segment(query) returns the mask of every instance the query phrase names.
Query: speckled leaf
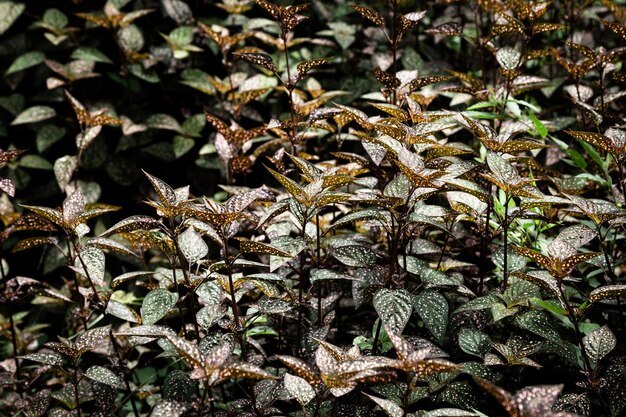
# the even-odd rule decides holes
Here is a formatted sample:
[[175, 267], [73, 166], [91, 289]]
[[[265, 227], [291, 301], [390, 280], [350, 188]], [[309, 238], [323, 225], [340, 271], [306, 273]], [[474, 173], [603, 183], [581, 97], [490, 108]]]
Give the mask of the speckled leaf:
[[58, 243], [58, 238], [54, 237], [34, 237], [32, 238], [24, 238], [17, 242], [17, 244], [13, 247], [12, 252], [16, 252], [29, 249], [40, 246], [54, 245]]
[[104, 339], [108, 339], [111, 326], [104, 326], [102, 327], [94, 328], [86, 331], [77, 337], [75, 341], [76, 348], [81, 352], [89, 351], [101, 345]]
[[88, 278], [97, 285], [104, 285], [105, 267], [105, 255], [101, 250], [93, 246], [87, 246], [81, 250], [79, 255], [76, 259], [74, 265], [74, 270], [80, 273], [84, 276]]
[[169, 372], [166, 376], [162, 387], [163, 397], [167, 399], [181, 401], [186, 401], [191, 398], [192, 398], [195, 393], [196, 385], [197, 383], [191, 379], [189, 373], [181, 370], [174, 370]]
[[510, 162], [502, 157], [494, 153], [489, 153], [487, 157], [487, 162], [489, 167], [491, 171], [496, 177], [499, 180], [503, 183], [515, 183], [519, 179], [519, 175], [516, 169], [512, 166]]
[[277, 379], [277, 377], [252, 364], [248, 363], [236, 363], [225, 368], [220, 371], [220, 378], [229, 379], [235, 378], [254, 379]]
[[149, 179], [158, 195], [162, 203], [169, 205], [175, 205], [177, 200], [176, 198], [176, 194], [173, 188], [163, 181], [149, 174], [144, 171], [144, 173], [148, 179]]
[[0, 3], [0, 35], [1, 35], [8, 30], [24, 11], [26, 7], [24, 3], [16, 3], [12, 1], [7, 1]]
[[352, 5], [352, 8], [364, 17], [372, 22], [381, 28], [385, 27], [385, 22], [383, 17], [377, 10], [364, 6], [356, 5]]
[[284, 257], [291, 258], [291, 254], [265, 243], [252, 241], [248, 240], [240, 240], [240, 251], [243, 253], [259, 253], [268, 254], [274, 256]]
[[190, 227], [178, 236], [178, 244], [184, 256], [190, 264], [194, 264], [207, 255], [208, 251], [208, 246], [197, 232], [191, 227]]
[[379, 210], [375, 209], [365, 209], [361, 210], [358, 210], [347, 214], [339, 219], [331, 225], [330, 229], [332, 229], [357, 221], [373, 220], [376, 219], [381, 220], [385, 217]]
[[591, 132], [577, 131], [567, 130], [564, 132], [577, 139], [586, 142], [607, 152], [614, 152], [612, 141], [608, 137], [602, 134]]
[[399, 87], [401, 83], [399, 79], [395, 76], [391, 74], [384, 71], [377, 67], [373, 72], [374, 78], [382, 84], [387, 88], [391, 89]]
[[357, 267], [366, 267], [374, 265], [376, 262], [376, 255], [370, 248], [356, 245], [349, 245], [347, 246], [337, 247], [332, 250], [332, 255], [342, 263], [348, 266]]
[[414, 304], [415, 309], [423, 320], [426, 327], [437, 339], [442, 344], [445, 336], [448, 320], [448, 304], [446, 298], [438, 292], [427, 290], [415, 297]]
[[63, 218], [62, 214], [58, 211], [47, 207], [37, 206], [29, 206], [25, 204], [22, 204], [22, 207], [29, 210], [59, 226], [63, 226]]
[[412, 295], [405, 290], [392, 290], [384, 288], [377, 291], [373, 298], [373, 304], [375, 309], [383, 323], [390, 331], [397, 334], [401, 334], [408, 321], [412, 311]]
[[504, 69], [508, 70], [512, 70], [518, 67], [521, 61], [521, 53], [517, 49], [508, 46], [504, 46], [496, 52], [496, 58], [500, 66]]
[[317, 373], [313, 370], [309, 364], [296, 357], [281, 355], [276, 355], [277, 359], [284, 363], [292, 372], [305, 380], [309, 383], [313, 385], [317, 385], [321, 382], [319, 377]]
[[143, 300], [141, 311], [142, 320], [144, 324], [154, 324], [166, 315], [175, 305], [178, 300], [178, 295], [163, 288], [158, 288], [149, 292]]
[[597, 365], [601, 359], [609, 353], [616, 347], [617, 341], [616, 337], [608, 327], [605, 325], [587, 334], [583, 339], [583, 345], [586, 352], [590, 359]]
[[77, 188], [77, 190], [70, 194], [66, 198], [63, 202], [63, 217], [65, 221], [70, 222], [78, 216], [85, 208], [85, 202], [84, 197], [81, 190]]
[[90, 379], [97, 382], [111, 386], [115, 388], [121, 388], [123, 384], [122, 379], [113, 372], [107, 368], [101, 366], [95, 365], [97, 366], [92, 366], [85, 371], [85, 376]]
[[255, 52], [249, 52], [247, 53], [238, 53], [232, 54], [237, 58], [242, 59], [249, 62], [260, 66], [268, 70], [273, 73], [277, 73], [278, 69], [274, 63], [271, 56], [267, 53]]
[[203, 356], [198, 346], [195, 342], [190, 341], [171, 333], [166, 335], [167, 340], [175, 347], [177, 352], [194, 367], [198, 366], [202, 366], [203, 362]]
[[312, 269], [310, 275], [310, 282], [312, 283], [317, 281], [326, 280], [336, 280], [340, 279], [347, 280], [358, 280], [358, 278], [352, 276], [347, 274], [334, 271], [327, 269]]
[[226, 312], [226, 308], [224, 306], [217, 304], [210, 304], [200, 309], [196, 314], [196, 318], [198, 323], [203, 329], [207, 330], [215, 324], [224, 316]]
[[329, 62], [331, 60], [328, 58], [321, 58], [323, 59], [318, 59], [305, 61], [301, 62], [297, 65], [297, 71], [300, 78], [304, 77], [307, 73], [316, 68]]
[[106, 313], [131, 323], [141, 323], [141, 318], [138, 313], [127, 305], [122, 303], [115, 300], [109, 300], [107, 304]]
[[544, 311], [536, 310], [530, 310], [516, 317], [514, 322], [519, 327], [530, 332], [552, 341], [558, 342], [561, 340], [560, 336], [550, 318]]
[[293, 305], [286, 301], [278, 299], [262, 298], [258, 303], [258, 307], [260, 312], [268, 314], [280, 314], [285, 313], [293, 309]]
[[136, 230], [147, 230], [155, 228], [159, 226], [159, 221], [153, 218], [148, 216], [139, 215], [135, 215], [127, 218], [117, 223], [113, 226], [104, 232], [101, 236], [106, 236], [114, 234], [132, 232]]
[[26, 355], [19, 357], [21, 358], [48, 365], [58, 366], [62, 366], [65, 362], [65, 361], [62, 355], [56, 352], [37, 352], [39, 353], [34, 353]]
[[277, 179], [293, 197], [300, 200], [304, 199], [304, 193], [301, 187], [297, 183], [285, 176], [275, 171], [268, 167], [265, 168]]
[[[189, 407], [186, 403], [168, 399], [158, 402], [153, 408], [150, 417], [182, 417]], [[175, 0], [168, 0], [173, 1]]]
[[403, 409], [399, 405], [394, 402], [390, 400], [377, 397], [370, 395], [366, 393], [363, 393], [378, 405], [388, 416], [393, 417], [402, 417], [405, 415]]
[[55, 110], [51, 107], [42, 105], [38, 105], [29, 108], [23, 111], [12, 121], [11, 125], [16, 125], [32, 123], [38, 122], [52, 118], [56, 116]]
[[73, 175], [77, 167], [78, 163], [77, 157], [72, 155], [66, 155], [55, 160], [53, 168], [56, 180], [61, 190], [65, 190], [70, 182]]
[[594, 289], [590, 294], [589, 298], [592, 303], [598, 302], [607, 299], [616, 299], [626, 295], [626, 285], [608, 285], [598, 288]]
[[449, 80], [452, 77], [446, 76], [425, 76], [423, 77], [419, 77], [412, 80], [409, 85], [409, 90], [414, 91], [424, 86], [445, 81]]
[[546, 256], [540, 253], [525, 247], [513, 246], [513, 248], [517, 253], [533, 260], [541, 266], [549, 270], [552, 269], [552, 261]]
[[423, 417], [475, 417], [484, 416], [483, 414], [479, 414], [472, 412], [460, 409], [454, 408], [443, 408], [441, 409], [435, 410], [427, 412]]
[[480, 331], [465, 327], [461, 329], [458, 336], [459, 346], [465, 353], [477, 356], [483, 358], [485, 354], [491, 350], [490, 340], [488, 336]]
[[287, 372], [284, 376], [284, 384], [286, 389], [301, 405], [305, 405], [309, 403], [316, 395], [314, 390], [310, 384], [304, 379], [300, 377], [291, 374]]

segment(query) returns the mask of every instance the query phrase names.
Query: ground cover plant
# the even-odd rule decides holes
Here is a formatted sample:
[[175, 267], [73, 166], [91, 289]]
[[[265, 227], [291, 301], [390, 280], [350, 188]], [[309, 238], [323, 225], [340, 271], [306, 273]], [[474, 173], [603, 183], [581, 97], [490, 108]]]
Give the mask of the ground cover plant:
[[0, 0], [0, 222], [0, 414], [8, 416], [421, 416], [618, 416], [626, 414], [625, 243], [626, 145], [623, 56], [626, 51], [626, 3], [616, 0], [423, 0], [312, 1], [305, 3], [258, 0], [61, 0], [39, 1]]

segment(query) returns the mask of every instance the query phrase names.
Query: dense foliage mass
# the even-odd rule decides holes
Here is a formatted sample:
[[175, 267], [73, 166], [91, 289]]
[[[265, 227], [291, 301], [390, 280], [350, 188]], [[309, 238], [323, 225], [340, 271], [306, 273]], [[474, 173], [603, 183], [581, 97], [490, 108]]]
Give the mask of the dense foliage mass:
[[626, 160], [625, 98], [626, 6], [622, 0], [426, 0], [312, 1], [306, 4], [260, 0], [47, 0], [0, 0], [0, 190], [0, 350], [0, 414], [4, 416], [375, 416], [618, 416], [626, 413], [626, 211], [624, 207]]

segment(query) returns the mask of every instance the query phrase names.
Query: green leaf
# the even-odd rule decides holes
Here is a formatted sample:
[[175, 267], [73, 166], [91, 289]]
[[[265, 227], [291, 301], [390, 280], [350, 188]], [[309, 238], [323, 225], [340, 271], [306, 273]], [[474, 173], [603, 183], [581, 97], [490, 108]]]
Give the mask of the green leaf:
[[60, 189], [64, 191], [69, 184], [78, 165], [78, 161], [76, 156], [72, 155], [66, 155], [56, 160], [53, 167], [55, 176]]
[[141, 317], [131, 308], [127, 305], [115, 300], [110, 299], [107, 304], [106, 313], [131, 323], [141, 323]]
[[309, 383], [304, 379], [298, 376], [293, 375], [289, 373], [285, 373], [284, 378], [284, 384], [285, 388], [301, 405], [305, 405], [309, 403], [316, 395], [315, 391]]
[[384, 288], [377, 291], [373, 298], [373, 304], [375, 309], [383, 323], [389, 329], [396, 334], [400, 335], [407, 323], [412, 312], [412, 298], [410, 293], [404, 289], [398, 290], [392, 290]]
[[20, 166], [25, 168], [47, 170], [52, 170], [53, 168], [52, 164], [46, 159], [38, 155], [31, 154], [25, 155], [20, 159], [19, 164]]
[[328, 280], [336, 280], [340, 279], [351, 280], [358, 280], [358, 278], [352, 276], [347, 274], [334, 271], [327, 269], [312, 269], [310, 275], [310, 282], [312, 283], [317, 281]]
[[185, 402], [181, 402], [169, 399], [161, 401], [154, 406], [150, 414], [150, 417], [182, 417], [189, 407]]
[[490, 339], [487, 335], [477, 330], [465, 327], [460, 330], [458, 338], [459, 346], [465, 353], [477, 356], [483, 358], [485, 354], [491, 350]]
[[85, 376], [90, 379], [97, 382], [111, 386], [115, 388], [120, 388], [123, 386], [123, 382], [121, 378], [110, 370], [102, 366], [96, 366], [92, 366], [85, 371]]
[[5, 1], [0, 3], [0, 35], [7, 31], [25, 10], [25, 3], [15, 3], [11, 1]]
[[615, 336], [606, 325], [597, 329], [586, 335], [583, 339], [583, 346], [587, 354], [593, 363], [597, 366], [601, 359], [613, 350], [617, 344], [617, 340]]
[[194, 396], [196, 388], [196, 382], [190, 378], [190, 376], [187, 372], [180, 370], [172, 370], [166, 376], [162, 388], [163, 397], [166, 399], [181, 401], [186, 401]]
[[557, 342], [561, 340], [559, 333], [557, 332], [553, 323], [548, 315], [544, 312], [536, 310], [530, 310], [515, 318], [515, 324], [519, 327], [530, 332], [552, 341]]
[[145, 120], [144, 124], [148, 127], [154, 129], [162, 129], [175, 131], [180, 133], [184, 133], [180, 125], [176, 119], [170, 115], [166, 114], [158, 113], [160, 114], [152, 114], [149, 118]]
[[59, 10], [55, 8], [50, 8], [45, 11], [42, 20], [44, 24], [53, 29], [60, 30], [66, 27], [69, 21], [67, 17], [64, 13]]
[[162, 318], [175, 306], [178, 299], [178, 295], [163, 288], [158, 288], [149, 292], [143, 300], [141, 311], [142, 320], [143, 324], [154, 324]]
[[332, 255], [341, 262], [346, 265], [354, 267], [368, 267], [374, 265], [376, 262], [376, 255], [370, 248], [357, 245], [350, 245], [334, 248], [332, 250]]
[[189, 227], [182, 233], [178, 237], [178, 244], [180, 249], [184, 256], [191, 265], [197, 262], [208, 254], [208, 246], [198, 233], [196, 233], [193, 227]]
[[105, 256], [103, 251], [93, 246], [87, 246], [80, 251], [79, 256], [75, 259], [74, 269], [84, 276], [89, 278], [91, 281], [100, 286], [104, 285], [105, 267]]
[[32, 51], [23, 54], [16, 58], [6, 72], [5, 75], [7, 75], [24, 70], [28, 68], [33, 67], [40, 64], [45, 61], [45, 56], [42, 52], [38, 51]]
[[12, 121], [11, 125], [16, 125], [33, 123], [38, 122], [52, 118], [56, 116], [56, 113], [54, 109], [48, 106], [38, 105], [29, 108], [23, 111]]
[[440, 293], [430, 290], [426, 290], [415, 297], [414, 302], [415, 309], [422, 319], [426, 327], [437, 339], [439, 343], [443, 343], [448, 322], [448, 304], [446, 298]]
[[95, 47], [85, 46], [80, 46], [72, 52], [71, 59], [96, 62], [110, 64], [114, 62], [103, 53]]
[[378, 405], [388, 416], [393, 417], [402, 417], [405, 415], [403, 409], [399, 405], [394, 402], [390, 400], [377, 397], [370, 395], [366, 393], [363, 393]]

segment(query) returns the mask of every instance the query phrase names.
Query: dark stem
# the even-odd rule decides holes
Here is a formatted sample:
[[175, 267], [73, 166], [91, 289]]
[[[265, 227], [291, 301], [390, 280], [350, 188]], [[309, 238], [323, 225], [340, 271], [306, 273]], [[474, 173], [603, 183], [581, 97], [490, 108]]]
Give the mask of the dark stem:
[[486, 273], [487, 249], [487, 245], [489, 238], [489, 226], [491, 214], [492, 204], [490, 200], [487, 205], [487, 210], [485, 223], [483, 233], [481, 236], [481, 248], [480, 252], [479, 273], [479, 282], [478, 295], [482, 294], [484, 286], [484, 281]]
[[139, 413], [137, 408], [133, 394], [126, 371], [128, 368], [122, 365], [124, 364], [124, 360], [113, 334], [111, 329], [109, 335], [111, 342], [120, 362], [120, 366], [126, 388], [129, 393], [129, 396], [134, 416], [139, 417]]
[[80, 409], [80, 401], [79, 390], [78, 383], [79, 385], [78, 372], [78, 367], [75, 361], [74, 363], [74, 369], [73, 382], [75, 399], [76, 405], [76, 409], [78, 417], [82, 417], [82, 415]]
[[377, 350], [377, 346], [379, 341], [380, 334], [382, 326], [382, 320], [379, 318], [375, 333], [375, 334], [372, 346], [372, 354], [375, 355]]
[[505, 200], [503, 228], [503, 246], [504, 250], [503, 257], [503, 291], [507, 290], [508, 282], [508, 230], [509, 226], [508, 221], [509, 221], [508, 214], [508, 205], [511, 198], [508, 194]]
[[10, 324], [11, 335], [13, 351], [16, 371], [15, 370], [16, 379], [17, 383], [16, 384], [18, 391], [21, 396], [22, 392], [20, 382], [20, 365], [18, 357], [17, 337], [15, 329], [15, 325], [13, 315], [8, 307], [7, 307]]

